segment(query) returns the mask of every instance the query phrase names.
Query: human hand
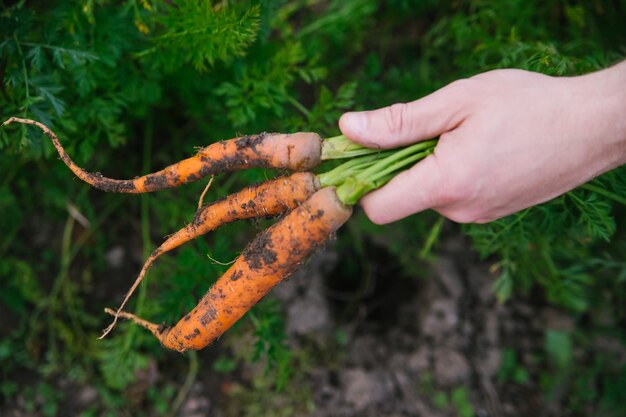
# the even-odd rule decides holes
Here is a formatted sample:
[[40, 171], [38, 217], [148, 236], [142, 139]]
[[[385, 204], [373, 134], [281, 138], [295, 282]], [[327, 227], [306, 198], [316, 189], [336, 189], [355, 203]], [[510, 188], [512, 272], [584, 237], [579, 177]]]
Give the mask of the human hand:
[[346, 113], [340, 118], [339, 125], [345, 137], [369, 147], [393, 148], [441, 135], [434, 153], [408, 170], [398, 175], [384, 187], [365, 196], [360, 203], [373, 223], [385, 224], [429, 208], [457, 222], [488, 222], [553, 198], [626, 161], [626, 62], [610, 69], [575, 78], [557, 78], [520, 70], [496, 70], [455, 82], [419, 100], [371, 111]]

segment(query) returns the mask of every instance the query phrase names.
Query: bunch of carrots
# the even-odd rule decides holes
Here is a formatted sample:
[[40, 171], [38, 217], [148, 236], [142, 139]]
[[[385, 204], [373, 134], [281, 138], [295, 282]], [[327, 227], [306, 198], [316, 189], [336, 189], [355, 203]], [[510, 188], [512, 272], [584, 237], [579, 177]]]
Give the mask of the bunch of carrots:
[[[216, 340], [276, 285], [287, 278], [351, 216], [353, 206], [365, 194], [384, 185], [395, 175], [433, 152], [437, 140], [421, 142], [407, 147], [385, 151], [363, 147], [342, 136], [323, 139], [316, 133], [303, 132], [291, 134], [264, 133], [220, 141], [200, 149], [197, 154], [156, 172], [129, 180], [117, 180], [87, 172], [73, 162], [51, 130], [37, 121], [12, 117], [2, 124], [20, 123], [37, 126], [50, 138], [61, 159], [77, 177], [102, 191], [126, 193], [146, 193], [172, 188], [216, 174], [256, 167], [296, 171], [292, 174], [253, 185], [207, 205], [200, 204], [191, 223], [167, 238], [148, 258], [118, 309], [104, 309], [114, 318], [101, 337], [106, 336], [114, 327], [119, 317], [129, 319], [152, 332], [164, 347], [181, 352], [201, 349]], [[211, 286], [195, 308], [172, 327], [149, 322], [123, 310], [149, 268], [159, 256], [222, 225], [242, 219], [262, 218], [283, 216], [280, 220], [257, 236], [244, 250], [224, 274]], [[317, 174], [309, 172], [329, 160], [344, 160], [341, 164], [325, 172]]]

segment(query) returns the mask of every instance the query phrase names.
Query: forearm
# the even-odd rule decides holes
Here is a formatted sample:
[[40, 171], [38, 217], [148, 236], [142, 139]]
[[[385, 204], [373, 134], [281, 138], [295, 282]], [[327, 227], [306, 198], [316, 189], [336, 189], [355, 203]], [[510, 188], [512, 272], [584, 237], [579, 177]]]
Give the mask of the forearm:
[[602, 148], [602, 156], [597, 163], [606, 165], [598, 168], [603, 172], [626, 163], [626, 60], [614, 66], [588, 75], [569, 79], [575, 85], [576, 97], [572, 97], [573, 102], [581, 102], [572, 116], [572, 124], [582, 129], [581, 134], [585, 134], [596, 148]]

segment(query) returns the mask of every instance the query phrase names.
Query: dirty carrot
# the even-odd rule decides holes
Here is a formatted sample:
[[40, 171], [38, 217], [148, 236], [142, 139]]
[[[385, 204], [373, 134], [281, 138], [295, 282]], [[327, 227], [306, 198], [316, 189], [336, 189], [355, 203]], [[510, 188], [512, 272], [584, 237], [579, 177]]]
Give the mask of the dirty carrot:
[[[352, 207], [363, 195], [384, 185], [398, 173], [434, 152], [437, 140], [421, 142], [400, 149], [380, 151], [355, 144], [343, 136], [323, 139], [315, 133], [277, 134], [263, 134], [232, 139], [216, 143], [201, 149], [197, 155], [174, 164], [158, 172], [131, 180], [115, 180], [87, 172], [75, 164], [66, 153], [53, 132], [41, 123], [29, 119], [10, 118], [3, 125], [15, 122], [38, 126], [51, 139], [62, 160], [79, 178], [102, 190], [132, 193], [140, 193], [175, 187], [218, 172], [256, 167], [280, 168], [294, 170], [306, 170], [316, 166], [325, 160], [349, 159], [331, 170], [317, 175], [307, 173], [300, 175], [315, 186], [297, 198], [293, 190], [284, 191], [278, 183], [268, 182], [264, 188], [268, 194], [277, 193], [263, 205], [258, 204], [264, 197], [254, 188], [229, 197], [205, 208], [200, 207], [193, 222], [172, 236], [151, 255], [142, 269], [139, 276], [118, 310], [104, 309], [115, 317], [105, 334], [111, 330], [118, 317], [130, 319], [151, 331], [165, 347], [182, 352], [191, 349], [200, 349], [212, 342], [230, 327], [277, 284], [292, 274], [304, 260], [350, 217]], [[293, 209], [290, 213], [255, 239], [242, 253], [228, 270], [208, 291], [197, 306], [173, 327], [165, 327], [148, 322], [121, 310], [151, 265], [158, 256], [199, 235], [215, 229], [220, 225], [242, 218], [270, 216]]]
[[129, 319], [151, 331], [165, 347], [179, 351], [203, 348], [229, 328], [275, 285], [290, 275], [328, 236], [345, 222], [351, 213], [350, 207], [366, 193], [383, 185], [391, 179], [396, 173], [431, 154], [436, 146], [436, 141], [421, 142], [401, 149], [372, 153], [366, 153], [350, 145], [346, 146], [338, 141], [342, 148], [358, 155], [327, 172], [317, 175], [316, 180], [319, 187], [324, 187], [308, 200], [254, 240], [221, 278], [210, 289], [193, 311], [180, 320], [174, 327], [153, 324], [125, 311], [104, 310], [112, 316]]
[[105, 337], [115, 326], [118, 316], [142, 280], [151, 264], [161, 255], [185, 243], [228, 223], [238, 220], [276, 216], [296, 207], [308, 199], [319, 187], [319, 182], [314, 174], [307, 172], [302, 172], [271, 180], [246, 188], [223, 199], [219, 200], [200, 208], [196, 213], [192, 222], [169, 237], [148, 257], [133, 285], [127, 293], [115, 316], [114, 320], [104, 331], [100, 338]]
[[[151, 331], [164, 347], [181, 352], [201, 349], [211, 343], [229, 328], [276, 285], [291, 275], [309, 255], [324, 243], [326, 239], [348, 220], [352, 212], [351, 207], [344, 204], [338, 198], [334, 187], [327, 187], [318, 191], [274, 225], [260, 234], [251, 242], [228, 270], [208, 291], [193, 310], [172, 327], [166, 327], [147, 322], [129, 313], [123, 312], [119, 316], [130, 319]], [[115, 310], [105, 309], [108, 314], [116, 315]]]
[[107, 178], [98, 173], [90, 173], [78, 166], [70, 157], [60, 143], [57, 137], [48, 127], [34, 120], [12, 117], [1, 125], [5, 126], [14, 122], [37, 126], [50, 138], [61, 159], [76, 176], [94, 187], [104, 191], [126, 193], [146, 193], [176, 187], [218, 173], [256, 167], [305, 171], [318, 165], [321, 161], [322, 147], [322, 139], [317, 133], [307, 132], [300, 132], [292, 134], [264, 133], [221, 141], [199, 149], [196, 155], [169, 166], [159, 171], [133, 179], [121, 180]]
[[144, 193], [177, 187], [217, 173], [252, 168], [271, 168], [304, 171], [317, 167], [322, 161], [352, 158], [365, 155], [378, 154], [380, 150], [367, 148], [352, 142], [342, 135], [330, 138], [323, 139], [315, 132], [299, 132], [291, 134], [273, 133], [263, 133], [256, 135], [250, 135], [217, 142], [199, 149], [196, 155], [173, 164], [159, 171], [133, 179], [119, 180], [105, 177], [98, 173], [87, 172], [73, 161], [64, 149], [55, 133], [42, 123], [29, 119], [10, 117], [1, 126], [18, 123], [36, 126], [42, 130], [51, 140], [61, 159], [77, 177], [102, 191], [125, 193]]

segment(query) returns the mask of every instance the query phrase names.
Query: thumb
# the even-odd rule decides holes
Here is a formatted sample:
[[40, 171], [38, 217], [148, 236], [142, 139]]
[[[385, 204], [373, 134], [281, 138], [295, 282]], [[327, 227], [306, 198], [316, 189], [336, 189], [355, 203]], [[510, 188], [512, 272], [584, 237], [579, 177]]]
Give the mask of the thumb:
[[440, 204], [441, 195], [442, 173], [437, 160], [436, 154], [432, 154], [415, 165], [410, 169], [399, 174], [383, 187], [366, 195], [360, 200], [360, 204], [371, 221], [377, 224], [386, 224], [401, 219], [410, 215], [436, 206]]
[[392, 148], [432, 138], [453, 129], [462, 122], [464, 105], [467, 100], [465, 82], [461, 79], [421, 99], [408, 103], [400, 103], [375, 110], [358, 112], [350, 112], [343, 114], [339, 121], [339, 128], [345, 136], [354, 141], [369, 147], [380, 148]]

